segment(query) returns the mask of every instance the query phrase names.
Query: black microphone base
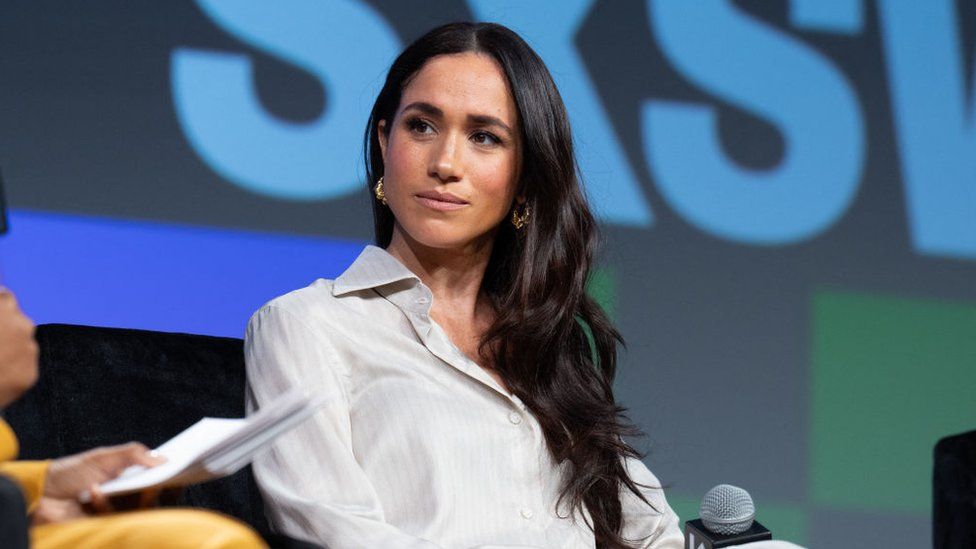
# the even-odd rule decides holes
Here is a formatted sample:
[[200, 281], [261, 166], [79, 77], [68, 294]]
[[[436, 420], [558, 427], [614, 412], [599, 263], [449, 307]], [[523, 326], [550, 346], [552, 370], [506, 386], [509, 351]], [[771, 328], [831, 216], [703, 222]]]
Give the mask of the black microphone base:
[[728, 547], [741, 544], [772, 539], [771, 532], [755, 520], [749, 529], [741, 533], [726, 536], [714, 533], [705, 528], [700, 518], [685, 522], [685, 549], [715, 549]]

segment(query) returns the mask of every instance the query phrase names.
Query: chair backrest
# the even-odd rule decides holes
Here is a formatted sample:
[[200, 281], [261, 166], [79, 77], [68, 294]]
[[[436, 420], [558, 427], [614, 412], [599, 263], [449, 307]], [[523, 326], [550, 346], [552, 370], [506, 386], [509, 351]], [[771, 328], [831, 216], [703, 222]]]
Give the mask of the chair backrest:
[[[95, 447], [137, 441], [154, 448], [204, 417], [242, 417], [244, 413], [244, 381], [243, 342], [238, 339], [124, 329], [49, 324], [37, 327], [36, 337], [40, 348], [40, 375], [37, 384], [19, 400], [5, 410], [5, 417], [21, 440], [21, 459], [42, 459], [68, 455]], [[261, 497], [249, 468], [229, 477], [189, 488], [184, 491], [180, 504], [213, 509], [244, 520], [260, 531], [268, 531]]]
[[968, 549], [976, 547], [976, 430], [941, 439], [935, 447], [933, 479], [933, 549]]

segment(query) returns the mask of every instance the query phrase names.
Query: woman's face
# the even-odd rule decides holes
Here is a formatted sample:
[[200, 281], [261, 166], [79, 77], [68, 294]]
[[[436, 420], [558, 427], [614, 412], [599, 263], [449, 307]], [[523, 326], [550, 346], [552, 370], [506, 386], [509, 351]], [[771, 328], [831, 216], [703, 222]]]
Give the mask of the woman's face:
[[474, 53], [434, 56], [415, 74], [403, 91], [400, 104], [392, 121], [379, 121], [379, 139], [384, 162], [384, 191], [395, 218], [394, 237], [406, 238], [428, 247], [457, 249], [484, 243], [493, 238], [497, 227], [508, 216], [515, 198], [522, 146], [515, 103], [501, 67], [490, 57]]

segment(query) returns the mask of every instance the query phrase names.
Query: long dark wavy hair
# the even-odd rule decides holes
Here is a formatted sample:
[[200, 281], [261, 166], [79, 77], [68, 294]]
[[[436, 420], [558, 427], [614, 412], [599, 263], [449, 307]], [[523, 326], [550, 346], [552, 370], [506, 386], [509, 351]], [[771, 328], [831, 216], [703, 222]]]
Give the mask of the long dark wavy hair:
[[[482, 286], [497, 316], [481, 342], [481, 349], [511, 389], [531, 410], [540, 423], [554, 461], [571, 463], [558, 505], [567, 499], [575, 513], [587, 507], [598, 548], [630, 548], [620, 534], [622, 521], [620, 494], [624, 486], [650, 505], [626, 471], [622, 459], [642, 457], [621, 438], [641, 433], [623, 414], [625, 410], [615, 403], [612, 387], [616, 366], [616, 347], [623, 340], [605, 314], [585, 290], [597, 241], [597, 226], [581, 190], [569, 121], [560, 95], [543, 61], [517, 34], [503, 26], [490, 23], [452, 23], [434, 29], [407, 47], [396, 59], [375, 102], [365, 134], [365, 158], [368, 189], [385, 172], [379, 141], [379, 121], [386, 120], [386, 132], [391, 128], [405, 86], [429, 59], [439, 55], [475, 52], [492, 57], [505, 72], [521, 124], [523, 151], [518, 190], [532, 213], [528, 224], [518, 231], [506, 221], [498, 231]], [[395, 219], [390, 209], [374, 199], [375, 241], [380, 248], [390, 245]]]

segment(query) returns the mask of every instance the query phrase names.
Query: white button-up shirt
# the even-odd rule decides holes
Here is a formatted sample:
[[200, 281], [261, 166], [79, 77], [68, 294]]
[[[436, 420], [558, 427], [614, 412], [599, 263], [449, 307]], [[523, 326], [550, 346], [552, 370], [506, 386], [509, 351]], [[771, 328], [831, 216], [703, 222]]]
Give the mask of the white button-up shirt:
[[[530, 547], [559, 549], [594, 548], [594, 536], [579, 515], [571, 513], [567, 505], [555, 509], [567, 464], [553, 463], [538, 421], [519, 398], [509, 393], [452, 343], [443, 330], [428, 317], [433, 295], [419, 278], [384, 250], [371, 246], [335, 281], [321, 279], [306, 287], [275, 299], [256, 312], [248, 325], [245, 346], [248, 381], [247, 404], [250, 412], [295, 386], [330, 399], [321, 412], [278, 440], [254, 461], [254, 472], [273, 526], [280, 532], [320, 542], [331, 548], [415, 548]], [[643, 491], [657, 512], [624, 488], [621, 492], [625, 539], [645, 538], [639, 547], [679, 549], [684, 545], [678, 521], [659, 488]], [[639, 460], [625, 461], [633, 480], [657, 487], [659, 482]]]

